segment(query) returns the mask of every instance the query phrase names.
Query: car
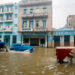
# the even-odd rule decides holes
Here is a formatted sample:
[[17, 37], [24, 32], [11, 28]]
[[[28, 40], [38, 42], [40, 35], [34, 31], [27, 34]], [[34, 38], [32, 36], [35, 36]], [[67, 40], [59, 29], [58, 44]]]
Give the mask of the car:
[[5, 42], [0, 42], [0, 52], [8, 52], [8, 50], [5, 44], [7, 43]]
[[11, 46], [10, 49], [10, 50], [17, 51], [22, 51], [20, 52], [27, 51], [28, 50], [31, 54], [34, 50], [32, 46], [25, 46], [25, 45], [21, 43], [17, 43], [17, 44]]

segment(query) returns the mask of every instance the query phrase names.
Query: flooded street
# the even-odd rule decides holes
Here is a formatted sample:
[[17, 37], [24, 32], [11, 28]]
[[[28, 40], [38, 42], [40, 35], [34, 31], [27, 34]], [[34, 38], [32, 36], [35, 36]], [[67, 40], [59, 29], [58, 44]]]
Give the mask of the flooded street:
[[10, 52], [8, 53], [0, 53], [0, 75], [75, 75], [75, 63], [73, 64], [68, 63], [66, 64], [60, 64], [56, 62], [56, 56], [55, 49], [51, 48], [40, 48], [36, 47], [34, 52], [30, 54], [18, 53], [14, 53]]

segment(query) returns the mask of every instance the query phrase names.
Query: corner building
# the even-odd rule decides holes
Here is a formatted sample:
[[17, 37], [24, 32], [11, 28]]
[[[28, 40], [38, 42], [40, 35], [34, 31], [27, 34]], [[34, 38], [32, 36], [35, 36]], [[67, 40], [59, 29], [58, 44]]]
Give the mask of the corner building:
[[46, 47], [50, 47], [51, 43], [50, 45], [51, 40], [50, 42], [50, 37], [52, 29], [52, 0], [23, 0], [19, 2], [19, 12], [18, 16], [19, 14], [18, 21], [18, 31], [20, 35], [21, 39], [20, 43], [21, 42], [25, 44], [25, 45], [38, 46]]
[[17, 43], [18, 41], [18, 4], [16, 3], [8, 3], [4, 4], [0, 4], [0, 41], [7, 42], [7, 45], [11, 45]]

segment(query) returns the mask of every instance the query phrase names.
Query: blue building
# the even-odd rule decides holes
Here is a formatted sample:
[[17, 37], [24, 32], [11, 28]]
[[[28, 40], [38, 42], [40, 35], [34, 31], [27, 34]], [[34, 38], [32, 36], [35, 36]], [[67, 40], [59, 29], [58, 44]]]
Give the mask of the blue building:
[[62, 29], [57, 29], [53, 30], [52, 34], [51, 37], [52, 35], [51, 41], [52, 39], [52, 47], [61, 46], [75, 46], [75, 29], [71, 28], [64, 28]]
[[10, 3], [8, 4], [1, 4], [0, 7], [0, 41], [4, 41], [8, 43], [7, 45], [11, 45], [18, 42], [18, 4], [16, 3]]

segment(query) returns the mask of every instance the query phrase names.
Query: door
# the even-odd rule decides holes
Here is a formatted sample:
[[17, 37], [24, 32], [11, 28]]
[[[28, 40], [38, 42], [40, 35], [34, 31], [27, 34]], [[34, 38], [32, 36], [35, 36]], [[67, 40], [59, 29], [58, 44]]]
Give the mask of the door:
[[64, 46], [70, 46], [70, 36], [64, 36]]
[[37, 38], [31, 38], [30, 41], [30, 45], [33, 46], [39, 46], [39, 39]]
[[60, 36], [54, 36], [54, 47], [59, 46], [60, 46]]

